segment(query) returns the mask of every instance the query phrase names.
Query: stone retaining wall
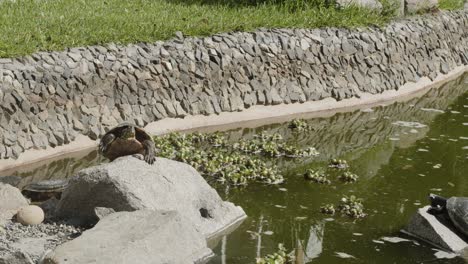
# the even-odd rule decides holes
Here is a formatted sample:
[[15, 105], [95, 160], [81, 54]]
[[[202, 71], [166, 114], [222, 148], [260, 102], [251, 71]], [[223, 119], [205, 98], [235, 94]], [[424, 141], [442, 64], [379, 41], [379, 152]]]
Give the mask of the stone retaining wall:
[[186, 115], [213, 114], [225, 111], [239, 111], [254, 105], [265, 105], [311, 101], [332, 97], [339, 100], [358, 96], [364, 92], [374, 94], [397, 89], [407, 82], [413, 82], [424, 76], [434, 79], [439, 73], [446, 73], [458, 66], [468, 64], [468, 12], [461, 11], [414, 18], [393, 23], [382, 29], [351, 30], [330, 28], [309, 30], [299, 29], [263, 29], [249, 33], [239, 32], [215, 35], [207, 38], [184, 38], [180, 33], [175, 40], [150, 44], [94, 46], [83, 48], [75, 48], [62, 52], [43, 52], [17, 59], [0, 59], [0, 158], [14, 158], [27, 149], [52, 147], [69, 143], [79, 134], [87, 135], [95, 140], [111, 127], [124, 120], [132, 121], [141, 127], [153, 121], [167, 117], [182, 117]]

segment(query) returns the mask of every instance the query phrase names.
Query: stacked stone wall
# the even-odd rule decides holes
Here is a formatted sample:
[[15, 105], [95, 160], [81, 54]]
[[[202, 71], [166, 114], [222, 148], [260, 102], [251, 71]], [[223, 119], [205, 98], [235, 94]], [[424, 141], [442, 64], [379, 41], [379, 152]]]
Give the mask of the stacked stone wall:
[[330, 97], [340, 100], [359, 96], [363, 93], [377, 94], [387, 90], [396, 90], [407, 82], [414, 82], [423, 77], [435, 78], [442, 73], [447, 73], [456, 67], [468, 64], [468, 11], [446, 12], [394, 22], [385, 27], [353, 30], [332, 28], [318, 29], [261, 29], [249, 33], [239, 32], [220, 34], [204, 38], [185, 38], [180, 34], [171, 41], [123, 46], [114, 45], [74, 48], [60, 52], [42, 52], [19, 58], [0, 60], [0, 158], [15, 158], [25, 150], [59, 146], [73, 141], [77, 135], [82, 134], [96, 140], [111, 127], [125, 120], [143, 126], [150, 122], [169, 117], [179, 117], [202, 114], [207, 115], [228, 111], [240, 111], [255, 105], [272, 105], [321, 100]]

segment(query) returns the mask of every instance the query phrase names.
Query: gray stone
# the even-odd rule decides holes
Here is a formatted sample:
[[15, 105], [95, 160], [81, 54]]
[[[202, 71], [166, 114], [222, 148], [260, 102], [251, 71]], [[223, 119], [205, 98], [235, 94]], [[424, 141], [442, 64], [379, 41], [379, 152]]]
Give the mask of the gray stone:
[[34, 264], [33, 260], [31, 258], [26, 252], [20, 251], [16, 251], [12, 252], [9, 252], [4, 255], [0, 256], [0, 264]]
[[460, 252], [467, 248], [468, 246], [467, 242], [463, 240], [463, 236], [459, 233], [456, 230], [449, 220], [442, 215], [435, 216], [426, 212], [431, 206], [426, 206], [417, 210], [417, 213], [411, 218], [409, 224], [402, 231], [405, 233], [415, 237], [435, 246], [444, 250], [455, 252]]
[[405, 0], [406, 2], [406, 12], [410, 14], [427, 11], [438, 7], [438, 0]]
[[354, 5], [367, 8], [378, 10], [382, 10], [382, 5], [379, 1], [375, 0], [337, 0], [337, 6], [341, 8], [345, 8], [351, 5]]
[[96, 207], [94, 210], [96, 217], [100, 220], [109, 215], [115, 213], [115, 210], [111, 208], [100, 207]]
[[176, 210], [183, 216], [188, 218], [196, 229], [202, 232], [205, 236], [209, 237], [246, 217], [242, 209], [228, 202], [223, 202], [219, 196], [193, 168], [186, 164], [165, 159], [157, 159], [154, 165], [149, 165], [143, 161], [132, 157], [122, 157], [110, 163], [86, 169], [81, 171], [71, 179], [68, 187], [63, 193], [57, 209], [58, 216], [69, 219], [73, 219], [84, 224], [92, 224], [96, 222], [95, 207], [102, 207], [111, 208], [117, 211], [131, 211], [143, 209], [164, 210]]
[[28, 206], [28, 201], [24, 198], [19, 189], [8, 184], [0, 183], [0, 227], [2, 226], [9, 220], [23, 207]]
[[59, 246], [45, 257], [44, 262], [50, 264], [75, 263], [156, 263], [197, 263], [210, 257], [213, 253], [207, 246], [204, 236], [197, 231], [188, 220], [175, 211], [162, 211], [140, 210], [133, 212], [118, 212], [105, 217], [93, 228], [84, 232], [80, 237]]

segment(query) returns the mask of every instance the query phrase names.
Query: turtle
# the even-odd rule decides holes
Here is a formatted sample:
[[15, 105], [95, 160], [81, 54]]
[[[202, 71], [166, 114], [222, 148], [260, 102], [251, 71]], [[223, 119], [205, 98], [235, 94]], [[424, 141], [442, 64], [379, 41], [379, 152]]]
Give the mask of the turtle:
[[143, 154], [143, 159], [149, 164], [153, 164], [155, 160], [155, 145], [150, 135], [141, 128], [134, 125], [128, 122], [124, 122], [109, 130], [101, 139], [99, 145], [99, 150], [102, 155], [112, 161], [119, 157], [130, 155], [134, 155], [136, 157], [141, 157]]
[[45, 180], [31, 183], [27, 185], [22, 189], [21, 193], [26, 197], [30, 199], [34, 202], [47, 200], [53, 197], [60, 199], [63, 191], [68, 185], [68, 179], [54, 179], [52, 180]]
[[442, 214], [448, 217], [448, 218], [454, 225], [456, 229], [468, 237], [468, 197], [456, 197], [446, 198], [434, 194], [430, 194], [429, 198], [431, 205], [428, 212], [434, 215]]

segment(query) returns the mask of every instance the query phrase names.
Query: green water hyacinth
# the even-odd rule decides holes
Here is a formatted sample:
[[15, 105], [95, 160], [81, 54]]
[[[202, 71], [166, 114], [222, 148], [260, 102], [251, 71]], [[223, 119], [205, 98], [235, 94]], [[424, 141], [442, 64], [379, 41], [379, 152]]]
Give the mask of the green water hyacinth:
[[321, 213], [326, 214], [334, 215], [336, 211], [336, 210], [333, 204], [327, 204], [323, 206], [322, 205], [320, 209]]
[[279, 244], [278, 247], [278, 251], [272, 254], [270, 254], [262, 258], [257, 258], [256, 261], [257, 264], [288, 264], [293, 263], [293, 258], [286, 253], [286, 249], [283, 244]]
[[355, 174], [349, 171], [345, 171], [344, 173], [339, 176], [339, 179], [344, 182], [355, 182], [357, 181], [359, 177]]
[[348, 169], [349, 167], [349, 166], [346, 160], [338, 159], [331, 159], [329, 163], [329, 167], [339, 169]]
[[253, 181], [271, 184], [277, 184], [281, 183], [285, 180], [276, 166], [268, 163], [260, 159], [238, 151], [229, 144], [224, 135], [220, 133], [206, 134], [196, 133], [188, 134], [173, 133], [159, 137], [154, 137], [155, 146], [159, 150], [158, 155], [167, 158], [187, 163], [192, 166], [205, 177], [214, 179], [222, 183], [226, 183], [234, 185], [245, 185]]
[[338, 206], [338, 211], [345, 215], [346, 215], [352, 218], [363, 218], [367, 215], [364, 212], [364, 207], [362, 203], [362, 199], [358, 198], [353, 195], [349, 196], [345, 196], [340, 200], [340, 204]]
[[283, 140], [281, 135], [276, 133], [272, 134], [260, 133], [262, 134], [255, 135], [253, 139], [242, 139], [237, 143], [233, 143], [233, 148], [242, 152], [250, 154], [254, 154], [263, 155], [269, 157], [279, 157], [284, 156], [294, 158], [315, 156], [319, 154], [315, 148], [311, 147], [304, 149], [300, 149], [281, 141]]
[[306, 120], [302, 119], [292, 119], [294, 120], [290, 121], [288, 127], [293, 130], [299, 132], [313, 130], [311, 126], [308, 124]]
[[304, 177], [306, 180], [310, 180], [317, 183], [324, 184], [330, 184], [331, 182], [327, 177], [327, 176], [324, 171], [318, 170], [308, 169], [304, 175]]

